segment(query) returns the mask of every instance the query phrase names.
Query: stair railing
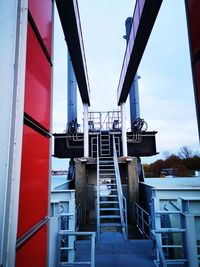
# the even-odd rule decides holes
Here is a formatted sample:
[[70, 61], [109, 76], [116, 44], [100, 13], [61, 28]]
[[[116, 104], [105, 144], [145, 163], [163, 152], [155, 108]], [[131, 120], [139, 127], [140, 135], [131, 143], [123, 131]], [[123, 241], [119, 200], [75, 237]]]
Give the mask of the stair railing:
[[97, 239], [99, 242], [100, 236], [100, 202], [99, 204], [100, 198], [100, 190], [99, 175], [99, 144], [98, 135], [97, 138], [97, 180], [96, 195], [97, 199], [96, 197], [96, 202], [97, 208], [96, 206], [97, 214]]
[[120, 174], [119, 169], [117, 154], [115, 142], [115, 138], [113, 134], [113, 152], [114, 166], [115, 170], [116, 180], [118, 195], [119, 203], [120, 213], [122, 228], [122, 232], [125, 240], [127, 240], [128, 235], [128, 231], [127, 214], [127, 208], [126, 199], [123, 194], [122, 189]]

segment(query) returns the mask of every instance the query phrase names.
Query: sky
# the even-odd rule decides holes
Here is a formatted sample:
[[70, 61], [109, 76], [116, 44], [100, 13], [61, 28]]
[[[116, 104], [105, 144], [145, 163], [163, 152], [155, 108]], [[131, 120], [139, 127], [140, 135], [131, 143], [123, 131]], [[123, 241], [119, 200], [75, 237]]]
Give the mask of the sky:
[[[156, 138], [157, 151], [159, 155], [142, 159], [142, 163], [150, 163], [162, 157], [164, 152], [177, 153], [180, 148], [185, 145], [190, 147], [195, 151], [199, 151], [199, 142], [191, 71], [184, 1], [182, 0], [164, 0], [160, 10], [138, 70], [138, 75], [142, 76], [139, 82], [140, 110], [141, 117], [145, 119], [149, 126], [148, 130], [154, 130], [158, 131]], [[122, 38], [125, 33], [125, 22], [126, 18], [133, 15], [134, 5], [135, 1], [131, 0], [103, 0], [99, 1], [95, 0], [78, 0], [86, 58], [91, 92], [91, 104], [90, 111], [103, 111], [112, 110], [117, 108], [117, 89], [124, 55], [126, 47], [126, 41]], [[54, 88], [53, 111], [53, 132], [63, 132], [66, 126], [67, 114], [67, 50], [66, 45], [58, 17], [56, 11], [55, 15], [54, 66]], [[78, 119], [81, 124], [82, 120], [83, 111], [80, 97], [78, 97]], [[127, 99], [126, 108], [127, 128], [129, 128], [129, 102]], [[53, 169], [63, 165], [62, 161], [58, 160], [54, 160]]]

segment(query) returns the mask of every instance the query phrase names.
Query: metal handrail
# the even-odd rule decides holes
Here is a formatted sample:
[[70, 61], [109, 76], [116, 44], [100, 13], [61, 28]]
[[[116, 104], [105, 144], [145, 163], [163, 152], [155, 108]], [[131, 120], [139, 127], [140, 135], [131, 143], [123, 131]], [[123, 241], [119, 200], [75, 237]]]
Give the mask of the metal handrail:
[[[150, 231], [151, 224], [151, 220], [149, 214], [143, 209], [135, 202], [134, 205], [134, 210], [135, 216], [134, 216], [138, 227], [141, 232], [149, 238], [150, 238], [149, 232], [148, 230], [148, 234], [145, 229], [145, 225], [147, 226]], [[145, 218], [146, 216], [147, 220]]]
[[89, 121], [93, 121], [94, 125], [94, 128], [97, 130], [107, 130], [112, 129], [113, 123], [115, 119], [119, 121], [119, 126], [121, 123], [121, 116], [120, 118], [121, 111], [119, 110], [112, 110], [114, 111], [98, 112], [89, 112]]
[[121, 181], [120, 176], [119, 168], [118, 164], [117, 151], [116, 153], [115, 138], [113, 134], [113, 150], [114, 166], [115, 170], [116, 180], [118, 195], [119, 202], [120, 214], [122, 227], [122, 231], [124, 234], [123, 229], [123, 227], [125, 231], [125, 235], [124, 237], [126, 240], [128, 235], [127, 224], [128, 226], [127, 219], [127, 212], [126, 199], [123, 194], [122, 189]]
[[156, 242], [156, 246], [158, 250], [160, 261], [161, 264], [159, 266], [163, 267], [167, 267], [166, 259], [165, 258], [162, 247], [160, 239], [160, 237], [157, 233], [156, 234], [154, 230], [151, 230], [151, 233], [154, 238]]
[[[155, 265], [157, 261], [161, 262], [157, 266], [167, 267], [168, 265], [168, 261], [172, 262], [171, 261], [171, 260], [165, 258], [163, 250], [163, 248], [180, 248], [184, 246], [182, 245], [162, 245], [161, 238], [161, 234], [176, 233], [182, 233], [182, 234], [187, 230], [183, 228], [159, 228], [152, 230], [150, 230], [151, 224], [151, 220], [149, 214], [136, 203], [134, 203], [135, 207], [135, 219], [137, 223], [138, 227], [142, 233], [146, 235], [149, 239], [151, 239], [155, 240], [158, 253], [158, 260], [155, 260]], [[185, 259], [174, 259], [173, 262], [174, 265], [178, 265], [183, 264], [188, 260]], [[179, 211], [158, 211], [155, 213], [160, 214], [176, 214], [181, 212]], [[145, 225], [149, 228], [150, 232], [150, 235], [147, 234], [145, 230]], [[149, 219], [145, 220], [145, 215]]]
[[96, 190], [97, 194], [97, 198], [96, 202], [97, 200], [96, 206], [97, 204], [97, 239], [99, 242], [100, 236], [100, 205], [99, 201], [100, 195], [100, 191], [99, 176], [99, 145], [98, 136], [97, 139], [97, 192]]
[[90, 264], [91, 267], [95, 267], [95, 232], [78, 232], [66, 230], [63, 230], [59, 231], [59, 236], [65, 236], [63, 235], [72, 236], [91, 236], [91, 258], [90, 262], [60, 262], [59, 266], [66, 266], [70, 264], [70, 266], [73, 265], [79, 265], [84, 264], [82, 265]]

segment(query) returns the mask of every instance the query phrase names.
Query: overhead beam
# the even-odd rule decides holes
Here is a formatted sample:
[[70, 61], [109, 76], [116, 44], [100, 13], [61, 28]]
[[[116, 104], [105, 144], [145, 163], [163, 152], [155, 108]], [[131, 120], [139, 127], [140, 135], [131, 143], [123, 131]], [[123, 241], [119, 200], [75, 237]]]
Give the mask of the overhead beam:
[[135, 76], [142, 57], [150, 35], [155, 21], [161, 5], [163, 0], [137, 0], [136, 3], [134, 12], [133, 17], [133, 21], [126, 50], [123, 63], [119, 82], [118, 86], [117, 95], [118, 105], [126, 101], [133, 81]]
[[56, 0], [56, 3], [61, 23], [65, 38], [67, 44], [71, 59], [75, 74], [79, 89], [81, 97], [83, 103], [90, 105], [90, 92], [88, 76], [85, 54], [82, 35], [80, 20], [79, 12], [78, 7], [77, 0]]

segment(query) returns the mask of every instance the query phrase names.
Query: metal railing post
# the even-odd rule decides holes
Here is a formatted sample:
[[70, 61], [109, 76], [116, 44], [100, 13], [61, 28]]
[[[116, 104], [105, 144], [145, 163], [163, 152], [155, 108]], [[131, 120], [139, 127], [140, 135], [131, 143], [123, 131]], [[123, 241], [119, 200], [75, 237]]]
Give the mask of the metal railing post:
[[97, 198], [96, 202], [97, 208], [97, 239], [99, 242], [100, 236], [100, 209], [99, 205], [100, 207], [99, 199], [100, 195], [99, 188], [100, 187], [99, 182], [99, 141], [97, 136], [97, 192], [96, 190], [97, 194]]
[[95, 267], [95, 233], [92, 234], [91, 245], [91, 267]]

